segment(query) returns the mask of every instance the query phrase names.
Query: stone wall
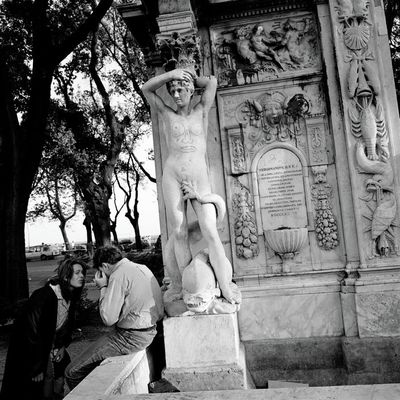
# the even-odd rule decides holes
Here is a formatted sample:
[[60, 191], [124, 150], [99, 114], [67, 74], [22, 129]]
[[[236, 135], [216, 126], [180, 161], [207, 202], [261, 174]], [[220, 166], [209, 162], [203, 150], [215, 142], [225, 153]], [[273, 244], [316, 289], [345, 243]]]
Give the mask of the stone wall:
[[[154, 38], [169, 36], [174, 30], [182, 35], [196, 35], [200, 40], [200, 72], [206, 75], [212, 73], [218, 80], [217, 98], [209, 117], [208, 160], [213, 191], [223, 197], [227, 204], [228, 214], [219, 231], [234, 270], [234, 278], [244, 295], [239, 317], [240, 334], [246, 348], [247, 361], [257, 385], [264, 386], [268, 377], [303, 380], [316, 384], [335, 384], [398, 381], [400, 377], [395, 359], [386, 355], [389, 349], [398, 347], [400, 338], [399, 300], [400, 296], [399, 219], [399, 120], [382, 3], [355, 0], [250, 2], [221, 0], [166, 2], [159, 0], [159, 14], [137, 7], [135, 17], [126, 5], [120, 9], [134, 35], [153, 18], [158, 21], [158, 29], [141, 42], [156, 72], [161, 68]], [[162, 122], [152, 118], [158, 176], [161, 176], [166, 153], [162, 131]], [[160, 194], [161, 223], [164, 243], [168, 235], [166, 218]], [[368, 358], [364, 352], [367, 345], [373, 354]]]

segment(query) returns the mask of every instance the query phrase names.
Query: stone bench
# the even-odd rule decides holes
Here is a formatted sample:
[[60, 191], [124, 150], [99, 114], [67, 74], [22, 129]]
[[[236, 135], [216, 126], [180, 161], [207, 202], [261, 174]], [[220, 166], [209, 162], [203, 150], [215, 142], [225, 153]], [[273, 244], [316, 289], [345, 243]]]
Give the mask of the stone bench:
[[263, 389], [239, 390], [210, 391], [194, 392], [168, 393], [127, 395], [116, 396], [99, 396], [92, 393], [78, 394], [73, 398], [76, 400], [105, 400], [109, 399], [128, 400], [217, 400], [322, 400], [391, 400], [400, 399], [400, 384], [382, 384], [380, 385], [333, 386], [325, 387], [289, 388], [279, 389]]
[[129, 355], [107, 358], [94, 370], [75, 388], [64, 398], [67, 400], [90, 399], [99, 399], [99, 396], [131, 395], [141, 393], [148, 393], [148, 386], [150, 378], [149, 360], [145, 349], [133, 355]]

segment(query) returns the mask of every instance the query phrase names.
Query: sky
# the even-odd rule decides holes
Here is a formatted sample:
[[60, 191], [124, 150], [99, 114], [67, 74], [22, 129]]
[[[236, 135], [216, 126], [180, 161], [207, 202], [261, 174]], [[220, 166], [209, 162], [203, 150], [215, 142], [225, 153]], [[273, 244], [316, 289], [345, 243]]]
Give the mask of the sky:
[[[145, 179], [145, 185], [140, 186], [139, 201], [139, 225], [142, 236], [153, 235], [158, 235], [160, 231], [156, 184], [152, 183], [147, 179]], [[50, 244], [63, 244], [63, 238], [57, 221], [50, 221], [45, 218], [38, 218], [33, 222], [25, 223], [25, 243], [26, 247], [38, 245], [43, 243]], [[79, 212], [73, 219], [68, 222], [66, 230], [70, 243], [86, 242], [86, 230], [82, 223], [84, 218], [83, 213]], [[143, 140], [138, 148], [135, 149], [135, 153], [139, 159], [144, 162], [144, 166], [151, 175], [155, 177], [155, 170], [154, 161], [147, 160], [148, 149], [152, 147], [152, 138], [149, 136]], [[117, 234], [119, 239], [134, 239], [134, 234], [133, 228], [126, 216], [123, 208], [118, 217], [117, 224]], [[114, 211], [114, 206], [110, 200], [110, 208], [113, 216]]]
[[[158, 207], [155, 189], [147, 189], [141, 191], [139, 202], [139, 225], [142, 236], [151, 235], [158, 235], [160, 232]], [[38, 245], [42, 243], [51, 244], [56, 244], [63, 243], [62, 235], [57, 221], [49, 221], [43, 217], [35, 221], [35, 223], [30, 222], [25, 224], [25, 240], [26, 246], [31, 246]], [[76, 216], [67, 224], [67, 234], [70, 242], [74, 241], [75, 243], [86, 242], [86, 230], [82, 223], [84, 218], [83, 213]], [[122, 210], [117, 221], [117, 232], [119, 239], [134, 239], [134, 234], [133, 228], [128, 220], [124, 215]]]

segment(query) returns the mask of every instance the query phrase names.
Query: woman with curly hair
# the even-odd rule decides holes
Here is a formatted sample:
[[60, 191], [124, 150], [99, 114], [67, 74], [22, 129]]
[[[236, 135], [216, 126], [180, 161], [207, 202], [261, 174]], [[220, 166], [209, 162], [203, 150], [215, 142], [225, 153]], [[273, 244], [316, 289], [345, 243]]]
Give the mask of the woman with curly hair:
[[80, 298], [85, 281], [86, 269], [86, 263], [76, 258], [66, 258], [59, 263], [56, 277], [52, 278], [41, 288], [34, 291], [15, 320], [10, 340], [0, 396], [1, 400], [15, 399], [28, 400], [48, 398], [63, 398], [63, 377], [65, 368], [71, 360], [65, 349], [71, 341], [71, 336], [74, 324], [76, 306]]

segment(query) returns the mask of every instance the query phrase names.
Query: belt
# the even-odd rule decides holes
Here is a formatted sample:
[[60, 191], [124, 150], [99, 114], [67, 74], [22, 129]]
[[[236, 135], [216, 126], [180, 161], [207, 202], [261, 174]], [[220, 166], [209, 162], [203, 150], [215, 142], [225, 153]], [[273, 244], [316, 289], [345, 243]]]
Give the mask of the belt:
[[152, 330], [156, 328], [156, 325], [152, 325], [152, 326], [145, 328], [126, 328], [118, 327], [118, 329], [120, 329], [130, 331], [148, 331]]

